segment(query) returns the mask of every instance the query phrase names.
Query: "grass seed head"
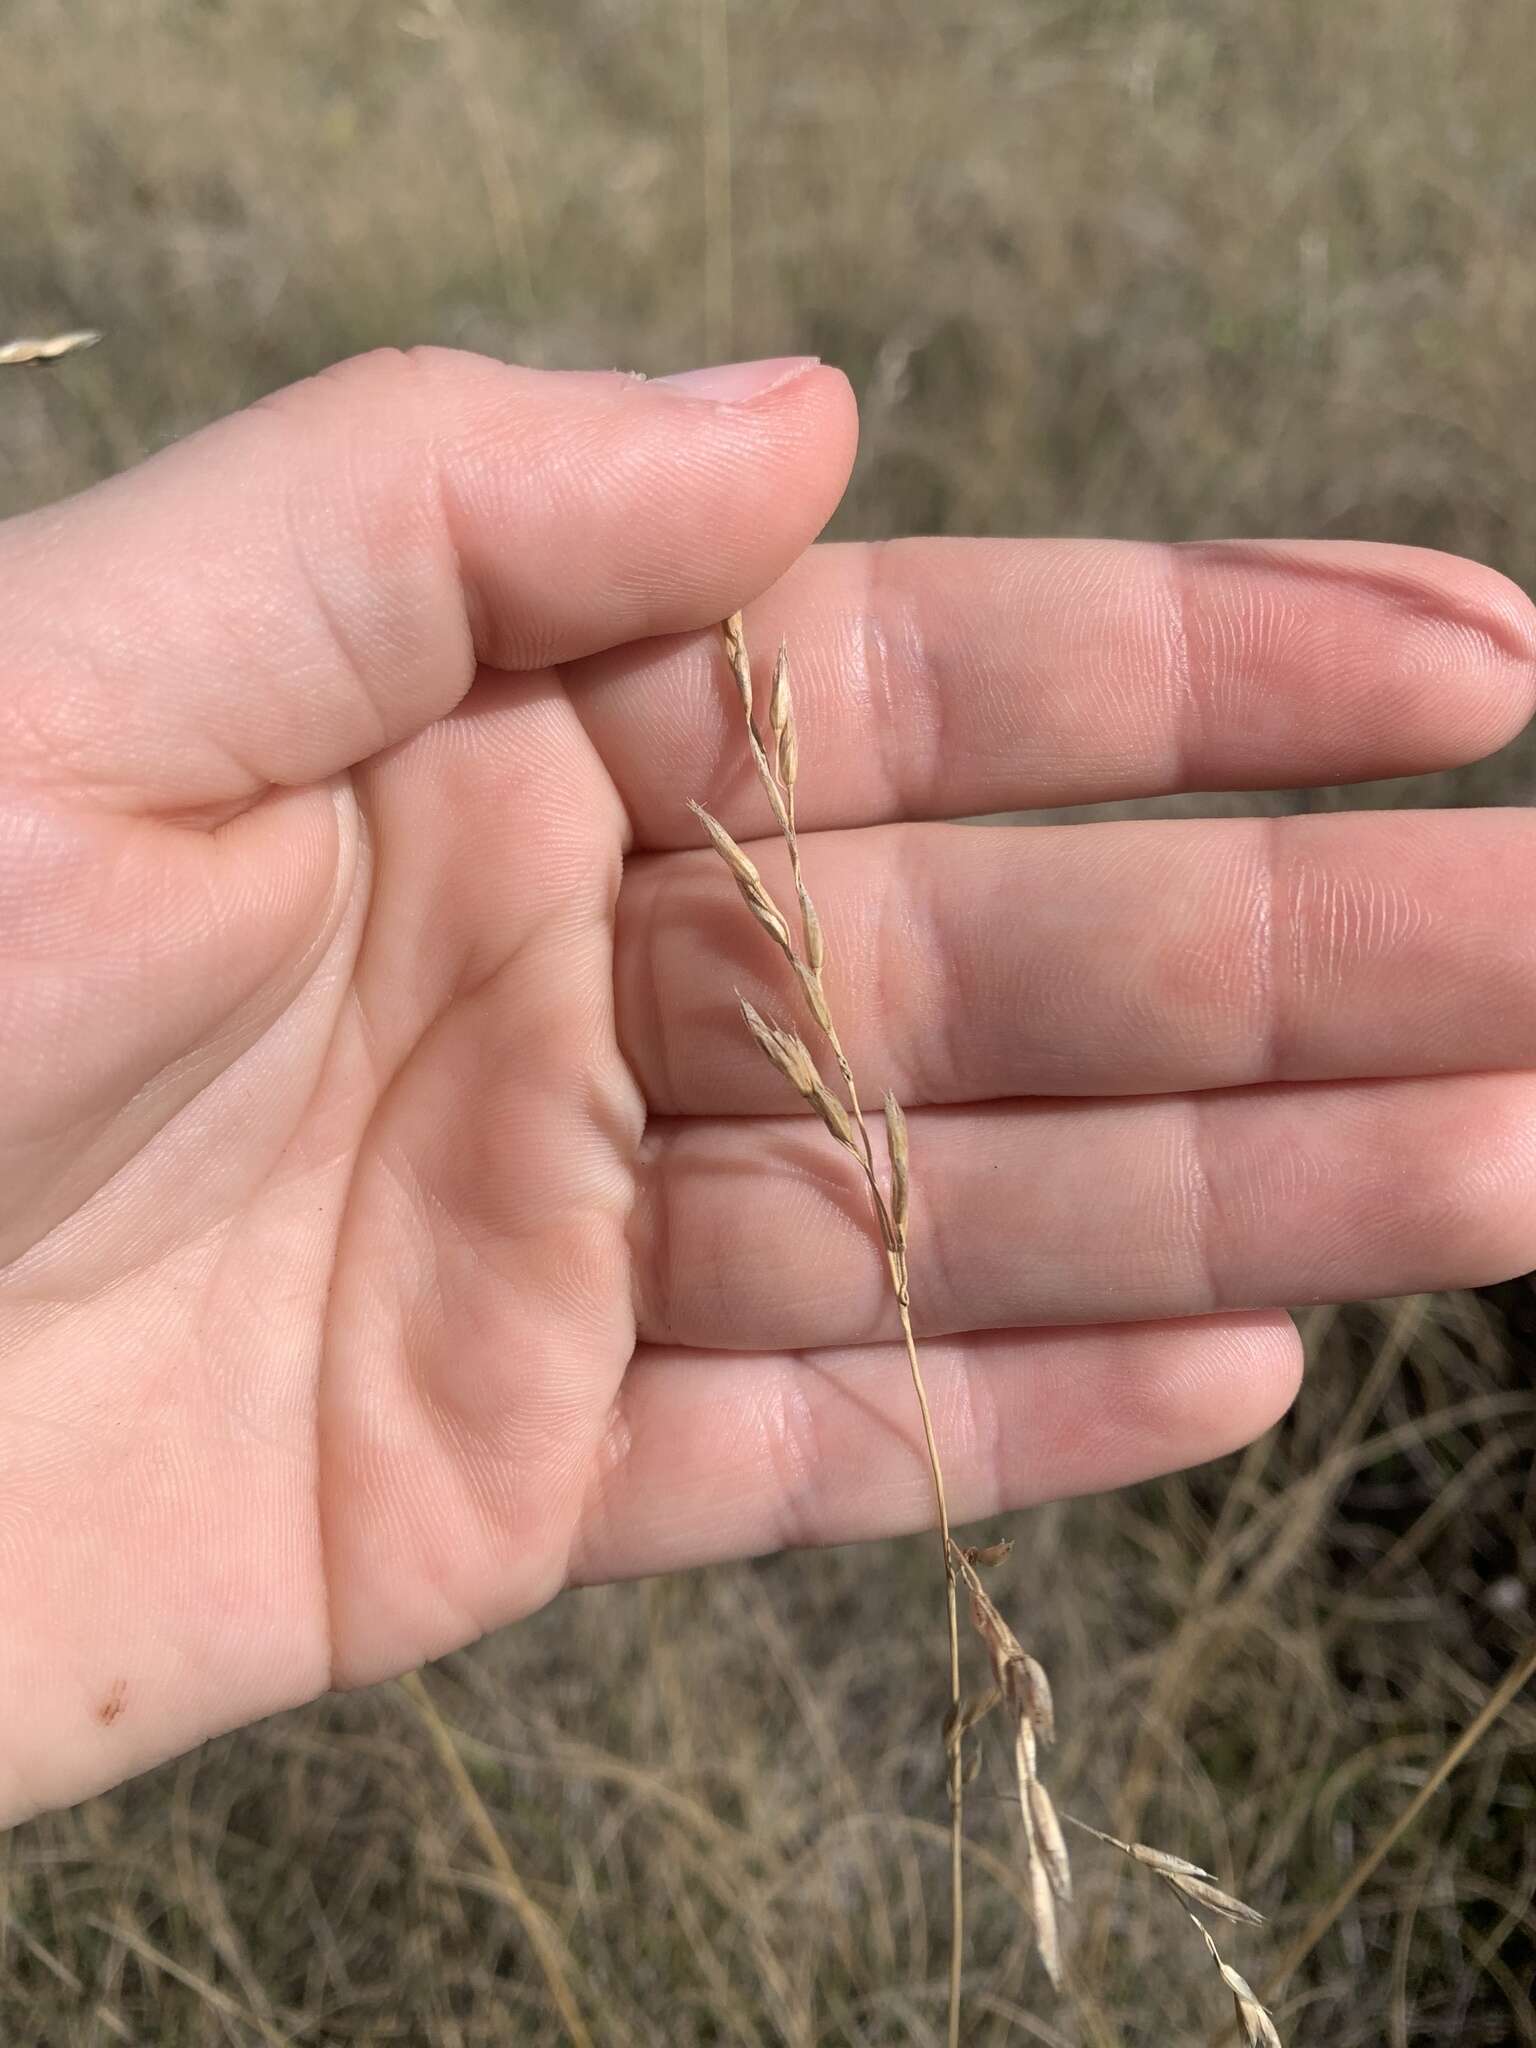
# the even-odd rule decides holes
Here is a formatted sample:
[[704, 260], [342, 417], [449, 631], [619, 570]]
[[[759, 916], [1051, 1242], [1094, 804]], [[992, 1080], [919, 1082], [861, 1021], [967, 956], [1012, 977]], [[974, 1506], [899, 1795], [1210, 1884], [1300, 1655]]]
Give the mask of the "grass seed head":
[[825, 958], [825, 943], [819, 916], [808, 894], [802, 888], [799, 899], [806, 964], [813, 975], [819, 977]]
[[723, 623], [722, 631], [730, 667], [741, 699], [749, 730], [752, 726], [754, 717], [753, 687], [742, 613], [736, 612]]
[[729, 870], [748, 909], [788, 957], [794, 958], [793, 944], [788, 925], [768, 891], [755, 865], [721, 824], [702, 806], [690, 800], [690, 807], [704, 827], [715, 849]]
[[898, 1238], [902, 1244], [906, 1243], [910, 1210], [909, 1152], [906, 1119], [900, 1105], [892, 1093], [886, 1092], [883, 1105], [891, 1170], [891, 1212]]

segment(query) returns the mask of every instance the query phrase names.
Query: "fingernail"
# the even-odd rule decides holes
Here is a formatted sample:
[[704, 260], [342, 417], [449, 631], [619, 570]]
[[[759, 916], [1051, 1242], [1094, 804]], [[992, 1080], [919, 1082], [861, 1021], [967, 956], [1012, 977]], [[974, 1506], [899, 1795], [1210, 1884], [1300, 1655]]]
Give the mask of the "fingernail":
[[696, 369], [661, 377], [654, 381], [684, 395], [719, 402], [741, 402], [755, 398], [795, 379], [818, 366], [820, 358], [813, 356], [776, 358]]

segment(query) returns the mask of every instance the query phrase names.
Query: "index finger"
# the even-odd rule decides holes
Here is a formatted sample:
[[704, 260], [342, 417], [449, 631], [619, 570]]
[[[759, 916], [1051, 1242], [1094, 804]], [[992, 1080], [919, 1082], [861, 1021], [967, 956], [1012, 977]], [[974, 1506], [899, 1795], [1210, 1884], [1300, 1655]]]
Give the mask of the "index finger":
[[[1366, 542], [1240, 541], [1166, 546], [1101, 540], [918, 540], [812, 548], [747, 614], [749, 643], [760, 665], [788, 638], [801, 752], [800, 822], [810, 828], [953, 816], [1196, 790], [1286, 787], [1420, 773], [1480, 758], [1518, 733], [1536, 703], [1536, 612], [1519, 588], [1493, 570], [1435, 551]], [[574, 665], [566, 673], [578, 710], [629, 807], [639, 844], [661, 849], [697, 841], [683, 796], [704, 800], [739, 837], [772, 830], [736, 725], [740, 715], [713, 634], [633, 645]]]

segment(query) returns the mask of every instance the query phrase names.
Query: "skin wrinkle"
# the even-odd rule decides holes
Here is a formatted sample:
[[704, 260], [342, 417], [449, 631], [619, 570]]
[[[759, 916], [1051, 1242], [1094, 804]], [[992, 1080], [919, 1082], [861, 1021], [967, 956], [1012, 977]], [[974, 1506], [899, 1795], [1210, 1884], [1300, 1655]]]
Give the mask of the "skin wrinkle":
[[471, 674], [470, 688], [479, 665], [477, 650], [488, 643], [492, 635], [480, 583], [468, 574], [458, 532], [456, 510], [449, 493], [447, 470], [440, 438], [430, 433], [425, 439], [426, 471], [433, 500], [430, 528], [440, 535], [446, 550], [450, 587], [458, 592], [465, 642], [462, 657]]
[[[936, 958], [941, 979], [950, 968], [933, 925], [931, 899], [914, 846], [910, 856], [887, 862], [872, 917], [872, 945], [866, 948], [855, 986], [865, 993], [862, 1006], [888, 1017], [897, 1016], [914, 1004], [911, 962], [914, 957]], [[913, 1032], [904, 1065], [883, 1074], [864, 1065], [872, 1102], [876, 1091], [889, 1087], [906, 1107], [931, 1099], [930, 1076], [921, 1069], [929, 1038], [928, 1032]], [[926, 942], [921, 948], [912, 945], [910, 925], [897, 913], [902, 902], [914, 907]], [[830, 948], [832, 960], [842, 969], [839, 979], [846, 982], [848, 962]]]
[[[1536, 616], [1512, 584], [1482, 578], [1476, 600], [1452, 593], [1443, 583], [1432, 585], [1418, 568], [1391, 569], [1378, 558], [1369, 562], [1358, 557], [1342, 560], [1315, 555], [1308, 557], [1303, 574], [1308, 585], [1331, 584], [1369, 592], [1409, 618], [1466, 631], [1477, 646], [1490, 650], [1503, 661], [1527, 670], [1536, 664]], [[1290, 543], [1231, 540], [1218, 543], [1194, 543], [1190, 546], [1204, 556], [1240, 566], [1255, 578], [1294, 579], [1298, 572]], [[1437, 550], [1421, 550], [1437, 564], [1452, 559]], [[1496, 604], [1488, 593], [1498, 590]]]
[[[961, 1448], [960, 1455], [966, 1466], [975, 1463], [987, 1474], [993, 1499], [1000, 1502], [1010, 1497], [1003, 1431], [995, 1381], [990, 1374], [960, 1370], [944, 1375], [955, 1390], [951, 1412], [940, 1412], [935, 1421], [945, 1443]], [[920, 1440], [913, 1440], [913, 1452], [921, 1470], [926, 1471]]]
[[[893, 1001], [888, 1003], [882, 1014], [896, 1018], [910, 1002], [915, 960], [929, 959], [938, 963], [929, 983], [938, 998], [924, 1005], [924, 1028], [912, 1034], [908, 1046], [918, 1054], [902, 1107], [919, 1107], [953, 1100], [954, 1087], [944, 1085], [944, 1076], [964, 1075], [966, 1058], [963, 1041], [973, 1027], [972, 1006], [973, 991], [965, 969], [962, 933], [943, 919], [930, 874], [921, 865], [922, 841], [907, 840], [906, 878], [898, 893], [906, 902], [921, 905], [920, 928], [927, 938], [926, 948], [915, 945], [910, 929], [902, 929], [900, 948], [892, 947], [892, 966], [897, 969]], [[887, 864], [887, 888], [897, 894], [901, 858]], [[897, 924], [897, 919], [888, 913], [883, 921], [888, 932]]]
[[361, 851], [354, 842], [351, 861], [341, 858], [349, 842], [345, 831], [337, 830], [334, 880], [320, 919], [299, 950], [240, 1001], [201, 1041], [167, 1059], [124, 1103], [104, 1105], [97, 1117], [94, 1136], [109, 1151], [101, 1177], [70, 1191], [72, 1206], [67, 1214], [51, 1223], [41, 1236], [0, 1262], [0, 1275], [13, 1280], [48, 1255], [50, 1241], [61, 1228], [68, 1229], [86, 1205], [104, 1194], [129, 1161], [112, 1157], [107, 1141], [115, 1127], [142, 1115], [148, 1105], [168, 1104], [159, 1124], [162, 1129], [188, 1109], [240, 1061], [253, 1053], [300, 999], [327, 964], [332, 945], [346, 918], [350, 888], [362, 869]]
[[[862, 631], [858, 638], [861, 666], [858, 680], [860, 699], [869, 709], [869, 722], [879, 754], [883, 781], [898, 809], [907, 803], [913, 744], [919, 734], [911, 703], [896, 701], [893, 687], [888, 616], [899, 602], [893, 594], [900, 591], [898, 540], [884, 539], [866, 544], [861, 612]], [[912, 670], [930, 681], [921, 703], [924, 736], [934, 757], [943, 754], [944, 692], [929, 666], [915, 606], [901, 601], [900, 608], [903, 641], [915, 654]]]
[[[312, 569], [309, 550], [302, 538], [298, 504], [292, 494], [284, 493], [281, 499], [283, 535], [293, 555], [300, 586], [306, 590], [315, 616], [323, 631], [334, 669], [327, 674], [328, 690], [337, 677], [343, 678], [351, 698], [363, 707], [372, 728], [370, 737], [355, 747], [355, 759], [370, 759], [389, 745], [395, 737], [378, 697], [368, 684], [370, 669], [379, 665], [379, 648], [371, 647], [369, 658], [359, 653], [351, 633], [343, 628], [339, 609], [327, 577]], [[251, 765], [230, 757], [255, 786], [260, 787], [263, 780]], [[357, 518], [356, 492], [348, 489], [347, 516]], [[305, 786], [311, 778], [301, 775], [297, 786]]]
[[[650, 913], [642, 954], [646, 963], [645, 984], [650, 1011], [648, 1042], [660, 1048], [665, 1102], [679, 1112], [687, 1097], [675, 1066], [669, 1034], [663, 1028], [662, 976], [666, 934], [679, 928], [681, 921], [668, 913], [668, 900], [687, 888], [688, 874], [685, 865], [663, 863], [651, 866]], [[643, 1102], [645, 1098], [636, 1063], [629, 1056], [619, 1035], [619, 1049]], [[617, 903], [615, 907], [615, 943], [617, 947]], [[651, 1108], [647, 1101], [646, 1110], [648, 1120]]]
[[[913, 1259], [911, 1296], [914, 1316], [921, 1331], [924, 1301], [933, 1295], [952, 1300], [959, 1299], [955, 1286], [956, 1257], [950, 1233], [951, 1211], [943, 1202], [923, 1207], [922, 1152], [920, 1143], [912, 1147], [914, 1242], [919, 1246], [919, 1255]], [[870, 1237], [870, 1314], [865, 1327], [864, 1342], [889, 1342], [895, 1326], [891, 1298], [877, 1234]], [[889, 1157], [882, 1121], [878, 1116], [870, 1123], [878, 1169], [885, 1174]], [[978, 1158], [973, 1170], [981, 1172], [986, 1163]], [[950, 1336], [958, 1333], [947, 1331], [929, 1336]]]
[[[1255, 960], [1261, 973], [1259, 1079], [1275, 1081], [1286, 1079], [1300, 1063], [1290, 1048], [1284, 991], [1294, 989], [1294, 922], [1289, 899], [1279, 887], [1289, 835], [1285, 818], [1278, 816], [1254, 821], [1260, 840], [1261, 851], [1257, 867], [1263, 904], [1255, 921]], [[1283, 925], [1276, 915], [1276, 904], [1283, 899], [1288, 910]]]
[[1513, 1096], [1479, 1128], [1476, 1144], [1459, 1125], [1452, 1140], [1434, 1148], [1439, 1168], [1424, 1204], [1424, 1223], [1434, 1231], [1444, 1256], [1471, 1271], [1495, 1268], [1515, 1272], [1530, 1263], [1530, 1246], [1536, 1231], [1536, 1198], [1530, 1191], [1536, 1184], [1536, 1091], [1523, 1098]]
[[616, 1553], [623, 1547], [612, 1540], [620, 1522], [613, 1512], [613, 1499], [637, 1454], [637, 1435], [633, 1415], [632, 1374], [625, 1372], [589, 1464], [586, 1485], [578, 1498], [571, 1522], [564, 1567], [564, 1583], [574, 1589], [593, 1583], [593, 1559]]
[[[67, 701], [63, 677], [81, 667], [94, 676], [98, 698], [101, 693], [100, 659], [93, 641], [77, 647], [67, 647], [47, 670], [28, 679], [30, 686], [10, 676], [0, 697], [0, 762], [8, 784], [22, 794], [67, 792], [70, 796], [91, 795], [95, 773], [82, 774], [69, 759], [68, 728], [59, 726], [59, 706]], [[14, 619], [8, 629], [14, 639], [17, 629]]]
[[1207, 1109], [1210, 1099], [1197, 1093], [1182, 1098], [1185, 1108], [1184, 1141], [1180, 1148], [1181, 1182], [1185, 1197], [1185, 1227], [1195, 1271], [1203, 1296], [1201, 1310], [1192, 1312], [1214, 1313], [1229, 1305], [1228, 1291], [1222, 1284], [1216, 1248], [1220, 1225], [1220, 1205], [1213, 1194]]
[[796, 1550], [814, 1546], [817, 1540], [815, 1520], [806, 1511], [806, 1504], [815, 1498], [815, 1476], [823, 1467], [817, 1404], [811, 1398], [805, 1376], [808, 1362], [801, 1352], [787, 1353], [788, 1370], [779, 1373], [759, 1411], [763, 1441], [779, 1501], [774, 1540], [775, 1549]]
[[[665, 1141], [649, 1118], [635, 1157], [635, 1199], [631, 1208], [628, 1226], [631, 1307], [636, 1328], [655, 1331], [655, 1342], [669, 1340], [672, 1332], [666, 1305], [674, 1298], [678, 1283], [674, 1230], [673, 1191], [678, 1176], [667, 1174], [662, 1165]], [[647, 1257], [636, 1256], [636, 1240], [644, 1241]], [[621, 1385], [616, 1404], [623, 1398]]]
[[[450, 465], [444, 460], [445, 436], [429, 427], [418, 439], [426, 454], [439, 521], [437, 528], [445, 544], [465, 635], [464, 657], [472, 684], [477, 661], [522, 675], [553, 664], [538, 660], [503, 662], [498, 657], [495, 631], [481, 578], [470, 574], [458, 529], [472, 522], [464, 504], [456, 502], [450, 487]], [[460, 442], [466, 457], [463, 468], [471, 484], [488, 474], [507, 473], [507, 465], [515, 465], [522, 476], [536, 478], [524, 405], [509, 403], [494, 409], [494, 425], [485, 428], [486, 456], [481, 461], [467, 437]], [[428, 395], [421, 417], [432, 422], [443, 385], [440, 350], [427, 344], [400, 351], [385, 348], [374, 352], [378, 357], [402, 363], [414, 382], [424, 385]]]
[[1177, 544], [1161, 547], [1163, 605], [1168, 661], [1179, 710], [1168, 722], [1170, 755], [1164, 774], [1165, 786], [1171, 789], [1198, 787], [1197, 764], [1209, 757], [1211, 744], [1206, 702], [1202, 694], [1205, 678], [1197, 680], [1193, 672], [1190, 609], [1193, 600], [1187, 572], [1188, 557]]

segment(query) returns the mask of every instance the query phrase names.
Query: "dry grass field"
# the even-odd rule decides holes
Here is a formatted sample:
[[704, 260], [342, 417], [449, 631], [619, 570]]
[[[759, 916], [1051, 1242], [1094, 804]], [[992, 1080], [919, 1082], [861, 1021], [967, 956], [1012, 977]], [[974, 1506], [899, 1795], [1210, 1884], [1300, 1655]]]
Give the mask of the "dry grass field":
[[[9, 0], [0, 19], [0, 330], [102, 326], [105, 345], [54, 372], [5, 373], [0, 388], [0, 512], [66, 492], [327, 359], [380, 342], [443, 340], [540, 363], [649, 369], [810, 348], [845, 366], [862, 396], [864, 449], [837, 532], [1360, 535], [1432, 544], [1536, 575], [1536, 36], [1523, 0], [839, 0], [328, 0]], [[412, 1696], [393, 1686], [274, 1720], [0, 1843], [0, 2038], [9, 2044], [558, 2043], [569, 2041], [510, 1895], [508, 1866], [562, 1942], [573, 1996], [604, 2048], [929, 2048], [944, 2030], [944, 1787], [934, 1727], [945, 1687], [930, 1540], [583, 1593], [427, 1675], [468, 1775], [457, 1789]], [[1313, 1368], [1295, 1414], [1247, 1454], [1180, 1479], [1020, 1517], [1005, 1600], [1072, 1705], [1052, 1784], [1076, 1813], [1207, 1862], [1273, 1917], [1266, 1933], [1233, 1932], [1231, 1958], [1258, 1983], [1305, 1945], [1275, 2004], [1293, 2048], [1536, 2043], [1536, 1694], [1528, 1687], [1314, 1941], [1308, 1932], [1536, 1635], [1536, 1293], [1519, 1282], [1481, 1294], [1306, 1312]], [[1174, 1903], [1084, 1845], [1067, 1996], [1054, 1999], [1032, 1954], [1002, 1755], [972, 1792], [970, 2040], [1064, 2048], [1218, 2042], [1231, 2014]], [[1536, 748], [1520, 746], [1440, 783], [1276, 795], [1277, 806], [1531, 800]]]

